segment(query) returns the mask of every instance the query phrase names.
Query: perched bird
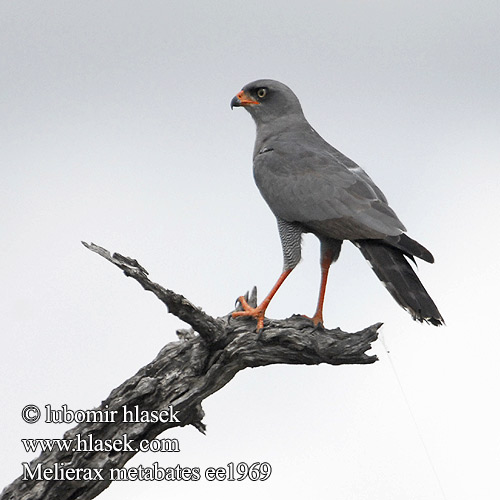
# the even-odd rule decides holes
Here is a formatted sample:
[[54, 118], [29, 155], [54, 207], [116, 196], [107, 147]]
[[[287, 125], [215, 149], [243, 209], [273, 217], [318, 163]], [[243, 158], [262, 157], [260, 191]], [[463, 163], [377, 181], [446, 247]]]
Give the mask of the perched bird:
[[257, 319], [257, 330], [262, 329], [266, 309], [278, 289], [300, 260], [302, 233], [314, 233], [320, 240], [321, 283], [316, 312], [311, 319], [316, 324], [323, 323], [323, 306], [329, 267], [338, 259], [343, 240], [348, 240], [357, 246], [395, 300], [416, 320], [437, 326], [444, 323], [442, 316], [407, 260], [417, 257], [431, 263], [435, 260], [428, 250], [405, 234], [406, 229], [389, 205], [385, 196], [363, 169], [329, 144], [313, 129], [304, 116], [299, 100], [289, 87], [275, 80], [264, 79], [248, 83], [231, 101], [231, 107], [244, 107], [254, 119], [257, 128], [253, 159], [253, 170], [255, 181], [263, 197], [276, 217], [282, 246], [284, 263], [283, 270], [274, 287], [258, 307], [250, 307], [243, 296], [239, 298], [243, 311], [234, 312], [233, 317], [249, 316]]

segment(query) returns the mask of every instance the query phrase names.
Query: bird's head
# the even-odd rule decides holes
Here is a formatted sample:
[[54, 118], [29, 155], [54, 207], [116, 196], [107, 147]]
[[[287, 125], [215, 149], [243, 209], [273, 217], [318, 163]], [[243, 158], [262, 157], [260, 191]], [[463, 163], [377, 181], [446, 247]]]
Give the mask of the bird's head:
[[250, 83], [244, 86], [240, 92], [231, 100], [231, 108], [236, 107], [244, 107], [252, 116], [257, 124], [266, 123], [285, 116], [289, 116], [298, 115], [303, 117], [302, 109], [298, 99], [291, 89], [282, 83], [275, 80], [265, 79], [261, 79]]

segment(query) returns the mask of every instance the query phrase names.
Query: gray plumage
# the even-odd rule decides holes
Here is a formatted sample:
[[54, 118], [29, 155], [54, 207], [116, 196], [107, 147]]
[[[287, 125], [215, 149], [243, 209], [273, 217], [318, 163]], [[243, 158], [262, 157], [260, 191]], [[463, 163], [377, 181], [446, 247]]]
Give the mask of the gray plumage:
[[312, 128], [305, 118], [299, 100], [287, 86], [274, 80], [258, 80], [245, 86], [232, 102], [232, 106], [244, 106], [257, 124], [257, 134], [253, 156], [254, 178], [263, 197], [277, 218], [283, 251], [285, 269], [293, 269], [300, 260], [300, 239], [303, 232], [312, 232], [321, 240], [322, 256], [329, 250], [330, 262], [338, 258], [343, 240], [350, 240], [357, 246], [396, 301], [411, 314], [414, 319], [438, 325], [444, 323], [440, 313], [413, 270], [406, 257], [412, 260], [416, 257], [433, 263], [433, 258], [429, 251], [405, 234], [406, 229], [389, 205], [385, 196], [363, 169], [329, 144]]
[[304, 231], [302, 227], [295, 223], [287, 221], [277, 216], [278, 229], [282, 245], [284, 268], [284, 270], [295, 268], [299, 262], [301, 257], [301, 242], [302, 234]]

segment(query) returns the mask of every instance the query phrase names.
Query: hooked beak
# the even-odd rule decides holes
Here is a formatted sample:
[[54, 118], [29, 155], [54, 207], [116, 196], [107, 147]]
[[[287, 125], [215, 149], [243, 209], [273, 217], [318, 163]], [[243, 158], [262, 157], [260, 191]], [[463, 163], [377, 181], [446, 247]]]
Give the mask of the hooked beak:
[[236, 107], [245, 107], [255, 105], [259, 105], [260, 103], [249, 98], [249, 96], [242, 90], [232, 99], [230, 104], [231, 108]]

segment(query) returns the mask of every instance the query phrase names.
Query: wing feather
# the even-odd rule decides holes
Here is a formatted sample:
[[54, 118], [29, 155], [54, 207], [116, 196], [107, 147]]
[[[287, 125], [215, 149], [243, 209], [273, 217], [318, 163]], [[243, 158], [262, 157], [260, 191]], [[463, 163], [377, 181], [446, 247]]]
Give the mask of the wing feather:
[[254, 159], [254, 175], [256, 183], [262, 195], [276, 216], [291, 222], [299, 222], [311, 230], [332, 238], [343, 239], [383, 238], [387, 236], [397, 236], [406, 229], [389, 206], [385, 197], [367, 174], [355, 163], [317, 136], [322, 142], [319, 148], [314, 142], [297, 144], [292, 141], [280, 140], [274, 141], [271, 148], [267, 148], [265, 153], [256, 155]]

